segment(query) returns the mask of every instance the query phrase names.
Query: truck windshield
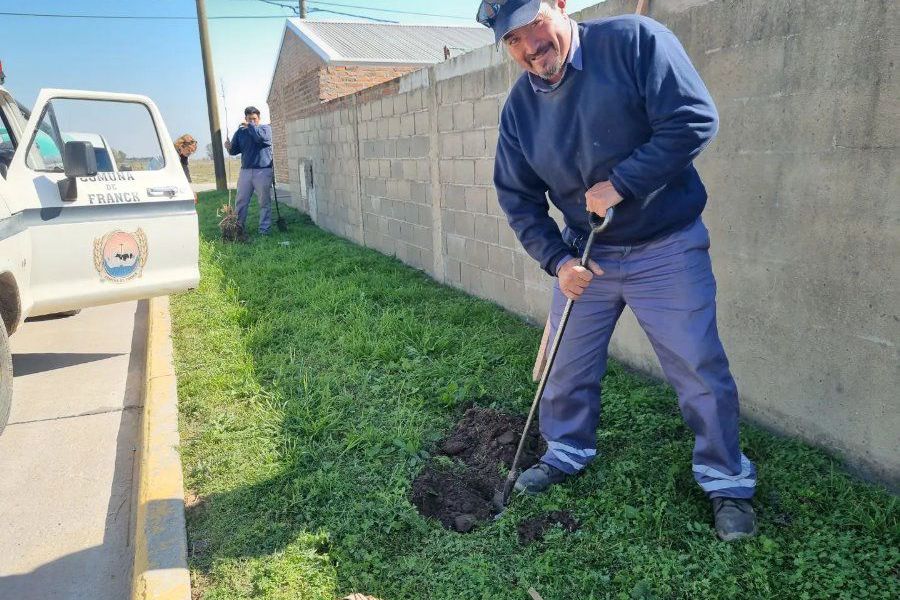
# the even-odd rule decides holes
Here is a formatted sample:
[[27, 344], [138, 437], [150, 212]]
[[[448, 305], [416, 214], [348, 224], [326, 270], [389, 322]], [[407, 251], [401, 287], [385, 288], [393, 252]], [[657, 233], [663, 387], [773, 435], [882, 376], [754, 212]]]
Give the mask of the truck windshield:
[[7, 170], [10, 165], [18, 144], [14, 131], [16, 131], [13, 126], [17, 121], [21, 127], [25, 122], [20, 112], [20, 105], [11, 99], [7, 103], [4, 96], [0, 96], [0, 175], [5, 178]]
[[0, 176], [5, 178], [7, 170], [11, 163], [15, 150], [14, 141], [6, 121], [6, 117], [0, 110]]

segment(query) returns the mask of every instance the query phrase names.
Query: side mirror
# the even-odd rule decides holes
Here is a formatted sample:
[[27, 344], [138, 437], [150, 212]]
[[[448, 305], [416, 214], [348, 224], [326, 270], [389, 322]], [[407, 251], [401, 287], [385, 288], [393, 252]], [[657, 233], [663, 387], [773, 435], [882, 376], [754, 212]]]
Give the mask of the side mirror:
[[70, 141], [65, 143], [63, 161], [66, 178], [58, 182], [61, 200], [72, 201], [77, 199], [77, 189], [76, 178], [95, 176], [98, 172], [95, 152], [91, 143], [82, 141]]
[[64, 154], [64, 167], [66, 178], [86, 177], [95, 176], [98, 172], [95, 152], [91, 143], [82, 141], [70, 141], [65, 143]]

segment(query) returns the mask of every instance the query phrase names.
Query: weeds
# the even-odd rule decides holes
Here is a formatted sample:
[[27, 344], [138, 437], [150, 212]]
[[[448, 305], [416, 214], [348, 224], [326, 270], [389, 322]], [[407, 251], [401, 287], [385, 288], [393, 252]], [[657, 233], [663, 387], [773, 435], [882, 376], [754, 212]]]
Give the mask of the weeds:
[[[358, 591], [386, 600], [523, 600], [532, 586], [547, 600], [659, 598], [900, 598], [900, 509], [897, 498], [852, 478], [833, 459], [798, 442], [777, 438], [754, 427], [742, 427], [743, 446], [761, 469], [757, 499], [761, 536], [744, 543], [726, 545], [715, 541], [709, 505], [689, 473], [692, 438], [681, 422], [672, 390], [611, 365], [604, 383], [604, 404], [597, 459], [585, 475], [540, 498], [517, 498], [502, 519], [461, 536], [419, 516], [408, 500], [411, 482], [437, 441], [450, 430], [469, 402], [524, 414], [534, 391], [529, 375], [541, 332], [492, 304], [439, 285], [397, 261], [332, 236], [290, 210], [291, 231], [243, 245], [222, 245], [214, 212], [225, 196], [213, 193], [200, 196], [202, 279], [199, 290], [174, 298], [174, 335], [181, 407], [182, 453], [187, 488], [199, 498], [188, 510], [192, 576], [206, 600], [253, 598], [331, 600]], [[555, 528], [527, 548], [517, 542], [517, 524], [559, 509], [569, 511], [581, 526], [576, 532]]]

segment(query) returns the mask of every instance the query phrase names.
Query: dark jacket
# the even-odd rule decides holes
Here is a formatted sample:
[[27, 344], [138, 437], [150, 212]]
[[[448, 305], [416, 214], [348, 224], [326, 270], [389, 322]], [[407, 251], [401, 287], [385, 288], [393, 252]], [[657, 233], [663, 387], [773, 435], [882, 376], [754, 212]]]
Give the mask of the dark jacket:
[[189, 170], [188, 157], [183, 155], [179, 153], [180, 162], [186, 177], [189, 182], [191, 182], [191, 176]]
[[241, 154], [241, 168], [272, 168], [272, 131], [270, 125], [246, 125], [238, 129], [234, 134], [231, 141], [231, 148], [228, 153], [233, 156]]
[[[625, 199], [617, 206], [614, 223], [596, 239], [599, 244], [630, 245], [649, 241], [691, 224], [701, 214], [707, 200], [706, 191], [691, 162], [713, 138], [718, 128], [717, 112], [710, 95], [676, 37], [661, 24], [648, 18], [630, 15], [587, 22], [579, 25], [582, 69], [569, 68], [559, 86], [548, 92], [536, 92], [525, 74], [514, 84], [502, 112], [494, 175], [499, 202], [523, 247], [552, 276], [562, 258], [575, 253], [571, 242], [586, 235], [590, 229], [585, 192], [596, 183], [608, 180]], [[563, 235], [548, 212], [549, 207], [545, 194], [563, 213], [566, 229]]]

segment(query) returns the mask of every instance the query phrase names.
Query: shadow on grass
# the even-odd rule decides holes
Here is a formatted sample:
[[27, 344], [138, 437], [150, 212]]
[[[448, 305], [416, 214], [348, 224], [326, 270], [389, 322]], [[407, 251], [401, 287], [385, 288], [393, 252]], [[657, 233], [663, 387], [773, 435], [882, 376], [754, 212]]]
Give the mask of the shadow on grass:
[[[540, 332], [495, 306], [441, 286], [393, 260], [324, 233], [293, 211], [284, 211], [292, 230], [242, 247], [219, 244], [209, 195], [202, 201], [203, 279], [199, 290], [174, 302], [186, 482], [194, 495], [188, 498], [189, 549], [194, 577], [208, 597], [330, 598], [358, 591], [389, 599], [523, 598], [531, 585], [547, 598], [640, 598], [893, 597], [898, 589], [900, 511], [895, 497], [849, 477], [836, 461], [797, 442], [776, 438], [754, 427], [743, 427], [743, 448], [761, 469], [757, 500], [762, 536], [747, 543], [725, 546], [714, 540], [707, 501], [689, 474], [692, 438], [682, 422], [672, 390], [612, 366], [604, 382], [604, 414], [598, 441], [599, 459], [585, 475], [541, 498], [518, 498], [502, 519], [460, 536], [421, 518], [407, 500], [410, 483], [434, 443], [452, 426], [466, 401], [524, 413], [534, 391], [528, 375]], [[522, 519], [560, 508], [572, 511], [583, 526], [575, 533], [553, 530], [539, 543], [520, 547], [515, 526]]]

